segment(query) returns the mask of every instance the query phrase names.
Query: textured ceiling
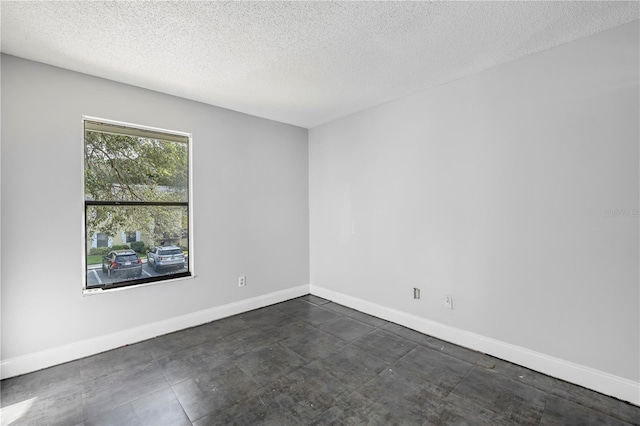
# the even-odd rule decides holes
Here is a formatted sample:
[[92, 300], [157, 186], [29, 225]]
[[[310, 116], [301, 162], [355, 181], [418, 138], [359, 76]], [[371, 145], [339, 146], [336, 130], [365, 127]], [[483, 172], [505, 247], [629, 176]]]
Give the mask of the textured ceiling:
[[5, 53], [307, 128], [582, 37], [638, 19], [638, 2], [238, 2], [153, 2], [61, 2], [1, 1], [1, 50]]

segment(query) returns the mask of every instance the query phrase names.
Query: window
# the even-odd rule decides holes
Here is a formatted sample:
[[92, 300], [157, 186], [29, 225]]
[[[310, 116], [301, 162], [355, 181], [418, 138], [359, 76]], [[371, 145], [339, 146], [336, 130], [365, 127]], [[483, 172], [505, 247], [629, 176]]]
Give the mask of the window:
[[108, 247], [108, 237], [106, 233], [100, 232], [96, 234], [96, 237], [97, 247]]
[[176, 133], [101, 120], [84, 118], [84, 195], [86, 270], [86, 290], [109, 289], [189, 276], [192, 269], [189, 259], [190, 233], [189, 178], [190, 138], [187, 134]]

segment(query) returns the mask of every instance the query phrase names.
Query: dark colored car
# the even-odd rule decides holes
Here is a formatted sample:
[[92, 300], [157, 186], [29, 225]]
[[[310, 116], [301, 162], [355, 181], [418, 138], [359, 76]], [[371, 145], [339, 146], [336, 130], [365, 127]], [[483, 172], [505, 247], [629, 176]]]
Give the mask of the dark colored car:
[[134, 250], [119, 250], [110, 252], [109, 254], [103, 257], [102, 264], [102, 271], [110, 277], [120, 276], [135, 277], [140, 277], [142, 273], [142, 261], [138, 256]]
[[177, 246], [163, 246], [159, 247], [153, 247], [147, 254], [147, 264], [157, 272], [161, 269], [176, 268], [181, 269], [185, 267], [185, 258], [181, 248]]

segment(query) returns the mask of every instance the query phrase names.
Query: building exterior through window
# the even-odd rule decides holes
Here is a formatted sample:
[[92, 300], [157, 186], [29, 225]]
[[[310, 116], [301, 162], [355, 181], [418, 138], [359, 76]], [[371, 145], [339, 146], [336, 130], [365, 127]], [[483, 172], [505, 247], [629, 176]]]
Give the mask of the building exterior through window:
[[[190, 276], [190, 178], [190, 135], [109, 121], [85, 118], [84, 122], [84, 188], [86, 251], [86, 289], [108, 289]], [[169, 247], [161, 252], [170, 254], [154, 257], [155, 247]]]

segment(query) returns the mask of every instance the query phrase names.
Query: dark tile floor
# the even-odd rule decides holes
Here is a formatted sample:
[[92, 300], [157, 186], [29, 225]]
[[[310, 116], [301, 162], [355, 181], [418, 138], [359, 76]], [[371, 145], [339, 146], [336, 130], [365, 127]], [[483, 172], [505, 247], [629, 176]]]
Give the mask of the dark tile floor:
[[196, 425], [268, 424], [275, 425], [327, 424], [434, 425], [517, 425], [640, 424], [640, 408], [494, 358], [456, 346], [308, 294], [300, 298], [164, 336], [1, 382], [2, 425]]

